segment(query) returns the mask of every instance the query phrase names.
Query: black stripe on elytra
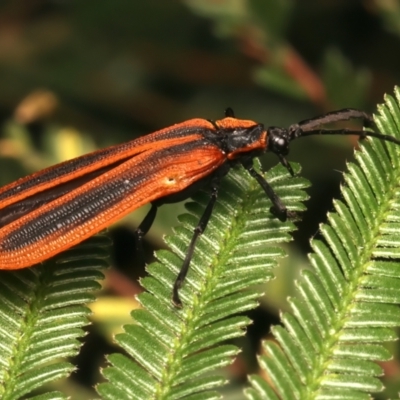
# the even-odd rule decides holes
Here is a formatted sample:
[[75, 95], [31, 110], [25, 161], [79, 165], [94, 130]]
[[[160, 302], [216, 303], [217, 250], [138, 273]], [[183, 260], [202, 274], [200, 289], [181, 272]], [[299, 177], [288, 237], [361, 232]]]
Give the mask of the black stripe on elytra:
[[143, 143], [146, 143], [146, 137], [149, 137], [149, 141], [154, 141], [155, 145], [159, 141], [164, 140], [178, 138], [197, 133], [202, 134], [207, 133], [212, 130], [201, 127], [190, 126], [182, 128], [178, 126], [175, 130], [173, 127], [165, 132], [159, 134], [156, 138], [152, 138], [151, 134], [135, 140], [93, 152], [77, 158], [72, 159], [43, 171], [39, 176], [23, 181], [20, 185], [13, 187], [6, 191], [0, 193], [0, 202], [11, 197], [22, 193], [42, 183], [51, 181], [69, 174], [73, 171], [80, 170], [115, 154], [129, 149], [136, 145], [136, 141], [139, 140]]
[[184, 153], [188, 153], [192, 150], [206, 146], [210, 146], [209, 142], [205, 139], [195, 140], [195, 141], [174, 146], [156, 151], [146, 160], [146, 166], [142, 174], [136, 174], [133, 169], [127, 171], [121, 176], [74, 198], [70, 201], [66, 203], [53, 208], [45, 213], [42, 213], [38, 218], [28, 221], [17, 229], [4, 236], [0, 244], [1, 251], [13, 251], [46, 239], [47, 237], [57, 233], [61, 234], [92, 219], [107, 209], [119, 203], [121, 199], [135, 191], [137, 187], [145, 184], [149, 174], [152, 174], [152, 170], [159, 171], [167, 159], [174, 156], [178, 157]]
[[100, 175], [116, 167], [126, 161], [126, 158], [117, 162], [67, 182], [58, 185], [27, 197], [0, 210], [0, 228], [18, 219], [24, 215], [31, 212], [44, 205], [79, 187]]

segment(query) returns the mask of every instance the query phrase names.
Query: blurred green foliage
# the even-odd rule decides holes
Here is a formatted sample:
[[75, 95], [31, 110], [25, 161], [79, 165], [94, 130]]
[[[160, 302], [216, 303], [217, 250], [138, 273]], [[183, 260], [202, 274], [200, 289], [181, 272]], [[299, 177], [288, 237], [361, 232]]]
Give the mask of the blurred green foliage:
[[[227, 106], [232, 106], [239, 118], [252, 119], [270, 125], [284, 126], [336, 108], [353, 107], [373, 111], [373, 106], [400, 81], [400, 57], [399, 48], [400, 6], [396, 1], [300, 0], [186, 0], [176, 1], [152, 0], [142, 1], [3, 0], [0, 4], [0, 115], [2, 126], [0, 141], [0, 183], [4, 184], [30, 172], [94, 149], [121, 142], [192, 117], [219, 119]], [[283, 277], [269, 285], [266, 291], [273, 294], [273, 301], [266, 298], [264, 312], [245, 348], [255, 350], [258, 345], [257, 339], [268, 332], [268, 321], [275, 321], [278, 310], [286, 307], [285, 298], [291, 291], [299, 267], [304, 265], [309, 237], [318, 234], [318, 225], [331, 208], [332, 198], [337, 193], [345, 160], [351, 157], [354, 140], [341, 138], [333, 139], [312, 138], [294, 144], [289, 159], [301, 162], [305, 176], [314, 184], [310, 194], [309, 211], [305, 213]], [[132, 267], [136, 257], [129, 254], [130, 232], [144, 213], [139, 211], [114, 233], [116, 245], [115, 262], [127, 276], [125, 280], [117, 273], [111, 273], [105, 284], [107, 294], [131, 296], [137, 290], [136, 277], [145, 273], [138, 267]], [[175, 224], [182, 205], [165, 206], [149, 236], [149, 260], [152, 247], [163, 246], [161, 236]], [[82, 357], [92, 357], [96, 365], [86, 366], [86, 377], [77, 375], [72, 398], [81, 398], [96, 380], [97, 363], [103, 358], [95, 352]], [[248, 351], [231, 372], [241, 381], [255, 359]], [[394, 362], [387, 365], [389, 373], [388, 392], [394, 393], [399, 386], [399, 364]], [[106, 347], [111, 345], [107, 335], [101, 330], [92, 335]], [[265, 169], [277, 162], [273, 157], [265, 157]], [[236, 387], [231, 387], [232, 399], [237, 396]]]

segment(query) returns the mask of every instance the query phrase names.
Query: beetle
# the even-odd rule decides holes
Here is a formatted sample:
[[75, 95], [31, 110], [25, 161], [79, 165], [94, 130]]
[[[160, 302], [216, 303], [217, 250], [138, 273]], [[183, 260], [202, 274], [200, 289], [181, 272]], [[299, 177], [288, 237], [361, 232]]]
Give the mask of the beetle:
[[173, 302], [180, 307], [179, 290], [185, 280], [198, 238], [205, 230], [218, 196], [219, 183], [233, 166], [240, 165], [258, 182], [272, 203], [271, 211], [282, 221], [295, 216], [286, 207], [263, 176], [253, 168], [253, 159], [268, 151], [276, 154], [280, 162], [294, 175], [292, 168], [284, 156], [288, 155], [290, 142], [298, 138], [319, 134], [335, 134], [369, 136], [400, 145], [400, 140], [377, 132], [344, 128], [340, 129], [321, 129], [325, 124], [359, 118], [367, 128], [374, 128], [372, 117], [365, 112], [353, 109], [343, 109], [291, 125], [287, 128], [273, 127], [266, 128], [260, 123], [235, 118], [232, 109], [228, 108], [223, 119], [214, 121], [198, 118], [185, 121], [125, 143], [102, 149], [39, 171], [0, 188], [0, 269], [9, 270], [25, 268], [41, 262], [85, 240], [145, 204], [151, 203], [151, 207], [135, 234], [140, 241], [150, 228], [161, 205], [181, 201], [190, 197], [202, 188], [209, 188], [210, 199], [195, 229], [180, 271], [173, 286]]

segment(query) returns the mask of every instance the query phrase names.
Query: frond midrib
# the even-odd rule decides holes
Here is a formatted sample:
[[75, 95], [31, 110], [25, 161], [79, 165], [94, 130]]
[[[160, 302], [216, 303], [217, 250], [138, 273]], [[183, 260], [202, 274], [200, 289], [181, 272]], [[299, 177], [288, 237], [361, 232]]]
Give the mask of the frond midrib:
[[[369, 231], [360, 233], [361, 237], [366, 240], [358, 248], [357, 261], [353, 266], [348, 284], [345, 286], [340, 307], [334, 315], [331, 321], [330, 337], [324, 342], [319, 357], [314, 361], [313, 376], [308, 375], [308, 380], [305, 387], [304, 399], [315, 399], [320, 390], [320, 386], [316, 384], [326, 373], [326, 367], [331, 361], [335, 359], [335, 347], [341, 342], [335, 336], [343, 330], [350, 318], [349, 311], [356, 297], [356, 294], [359, 289], [359, 283], [366, 271], [368, 265], [373, 257], [374, 250], [377, 246], [380, 235], [380, 229], [385, 223], [385, 215], [390, 208], [390, 204], [392, 200], [392, 193], [396, 184], [395, 173], [392, 172], [390, 182], [386, 183], [389, 190], [379, 199], [383, 201], [378, 209]], [[316, 373], [319, 369], [320, 373]]]
[[[208, 294], [213, 292], [218, 284], [220, 270], [228, 261], [241, 233], [244, 229], [246, 222], [245, 216], [251, 206], [254, 204], [254, 192], [257, 187], [255, 180], [251, 180], [250, 191], [253, 195], [243, 198], [240, 204], [240, 208], [234, 209], [234, 219], [231, 218], [231, 229], [223, 231], [223, 236], [218, 239], [219, 249], [214, 256], [210, 264], [206, 267], [207, 271], [207, 275], [203, 276], [193, 300], [193, 308], [189, 309], [185, 308], [178, 331], [181, 333], [179, 337], [175, 338], [171, 350], [170, 355], [164, 369], [167, 373], [162, 376], [161, 380], [157, 383], [155, 395], [155, 399], [162, 399], [166, 388], [170, 387], [170, 382], [174, 381], [179, 373], [181, 361], [178, 357], [189, 344], [191, 338], [199, 327], [199, 323], [202, 319], [204, 315], [204, 309], [210, 301]], [[209, 234], [212, 229], [218, 229], [211, 222], [208, 228]]]

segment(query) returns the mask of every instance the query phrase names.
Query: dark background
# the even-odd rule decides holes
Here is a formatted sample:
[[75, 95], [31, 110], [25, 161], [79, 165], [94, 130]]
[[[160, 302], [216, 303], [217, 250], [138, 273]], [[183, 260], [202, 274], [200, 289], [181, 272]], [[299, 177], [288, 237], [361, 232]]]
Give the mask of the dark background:
[[[196, 117], [220, 119], [226, 107], [231, 106], [239, 118], [252, 119], [267, 125], [285, 126], [341, 107], [356, 107], [373, 113], [376, 104], [400, 82], [400, 7], [396, 1], [306, 0], [107, 0], [20, 0], [4, 1], [0, 3], [0, 185], [33, 171], [92, 150], [133, 139], [138, 136], [186, 119]], [[246, 375], [256, 369], [253, 351], [257, 350], [260, 337], [267, 337], [270, 322], [278, 323], [278, 311], [287, 308], [285, 299], [292, 292], [299, 269], [307, 266], [306, 254], [310, 237], [318, 234], [318, 226], [332, 207], [332, 198], [339, 195], [339, 187], [346, 160], [351, 159], [356, 138], [309, 138], [292, 144], [289, 160], [300, 162], [303, 168], [302, 174], [312, 182], [308, 207], [287, 257], [277, 271], [278, 279], [268, 284], [262, 308], [252, 313], [255, 322], [244, 345], [244, 354], [227, 373], [233, 375], [237, 384], [227, 389], [232, 399], [242, 397], [238, 389]], [[121, 324], [129, 322], [129, 310], [136, 306], [132, 296], [140, 290], [136, 279], [146, 273], [137, 260], [132, 241], [132, 232], [145, 211], [140, 210], [110, 230], [115, 242], [113, 267], [107, 274], [102, 299], [94, 305], [94, 324], [79, 361], [79, 370], [73, 381], [64, 387], [74, 399], [92, 397], [91, 387], [98, 379], [98, 365], [103, 362], [104, 353], [113, 351], [111, 336]], [[163, 247], [162, 235], [171, 232], [171, 226], [177, 224], [176, 215], [184, 210], [182, 205], [165, 206], [147, 238], [146, 253], [149, 262], [154, 249]], [[399, 390], [399, 367], [397, 361], [385, 363], [387, 396]], [[273, 155], [266, 155], [262, 161], [266, 169], [278, 161]]]

